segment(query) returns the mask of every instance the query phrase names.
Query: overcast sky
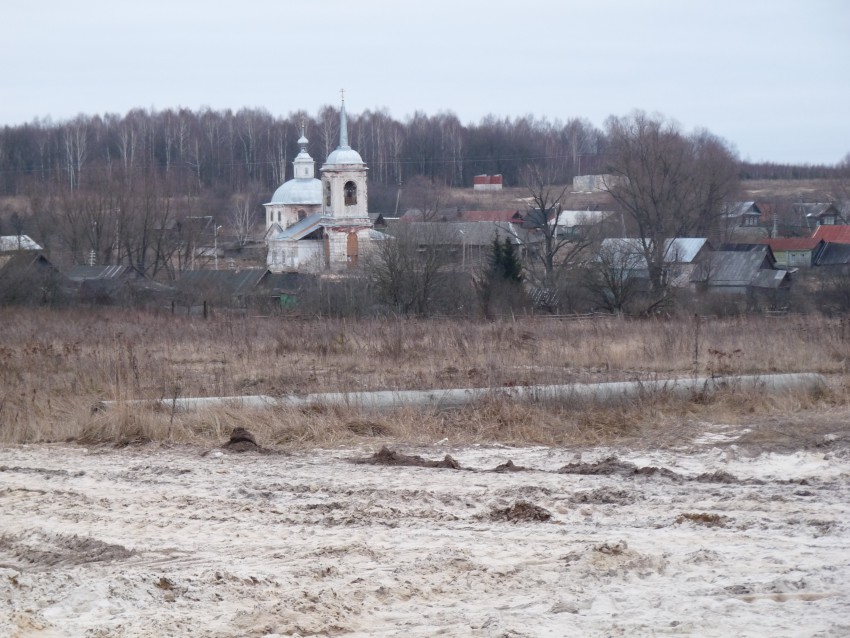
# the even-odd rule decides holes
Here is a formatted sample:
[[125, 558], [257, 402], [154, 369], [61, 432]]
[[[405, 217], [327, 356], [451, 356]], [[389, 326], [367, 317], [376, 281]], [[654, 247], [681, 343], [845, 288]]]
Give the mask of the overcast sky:
[[263, 108], [278, 116], [302, 109], [315, 115], [321, 106], [339, 103], [339, 89], [345, 87], [348, 112], [382, 109], [401, 121], [418, 110], [432, 115], [445, 110], [455, 113], [463, 123], [477, 123], [487, 114], [510, 118], [529, 114], [551, 120], [581, 117], [602, 128], [607, 117], [641, 109], [677, 120], [686, 131], [701, 126], [733, 143], [744, 160], [833, 164], [850, 152], [850, 3], [846, 0], [520, 0], [516, 1], [440, 0], [418, 3], [389, 0], [242, 0], [238, 2], [187, 0], [6, 0], [2, 11], [0, 125], [15, 125], [47, 117], [59, 122], [80, 114], [124, 113], [133, 108]]

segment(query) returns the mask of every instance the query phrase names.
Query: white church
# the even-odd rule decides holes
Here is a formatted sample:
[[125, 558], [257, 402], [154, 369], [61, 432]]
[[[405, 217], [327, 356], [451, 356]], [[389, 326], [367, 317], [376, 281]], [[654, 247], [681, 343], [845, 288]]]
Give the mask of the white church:
[[270, 202], [265, 204], [266, 216], [267, 267], [273, 272], [307, 271], [314, 272], [326, 270], [339, 271], [356, 265], [360, 256], [368, 250], [370, 242], [381, 239], [383, 235], [374, 230], [368, 215], [367, 168], [358, 152], [349, 147], [345, 104], [343, 99], [340, 114], [339, 146], [330, 154], [321, 169], [321, 179], [315, 178], [315, 164], [307, 149], [308, 142], [303, 131], [298, 143], [301, 150], [293, 162], [294, 176], [275, 191]]

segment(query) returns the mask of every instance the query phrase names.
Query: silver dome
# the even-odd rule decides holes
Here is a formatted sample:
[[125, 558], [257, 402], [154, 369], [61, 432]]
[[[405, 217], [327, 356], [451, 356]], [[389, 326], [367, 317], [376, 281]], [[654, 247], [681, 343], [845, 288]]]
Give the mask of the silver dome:
[[279, 187], [274, 193], [270, 203], [274, 204], [295, 205], [319, 205], [322, 201], [322, 184], [320, 180], [315, 178], [308, 179], [293, 179], [286, 182]]
[[364, 164], [363, 160], [358, 152], [349, 147], [339, 147], [331, 152], [324, 165], [357, 164]]

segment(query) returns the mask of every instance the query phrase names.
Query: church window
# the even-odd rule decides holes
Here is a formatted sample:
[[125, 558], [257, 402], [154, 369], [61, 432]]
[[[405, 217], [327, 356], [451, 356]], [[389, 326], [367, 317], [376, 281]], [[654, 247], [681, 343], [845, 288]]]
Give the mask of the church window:
[[281, 215], [281, 211], [278, 211], [277, 217], [277, 221], [280, 222], [281, 222], [282, 218]]
[[350, 181], [345, 184], [344, 189], [344, 203], [348, 206], [357, 204], [357, 185], [352, 181]]
[[306, 218], [306, 214], [305, 210], [301, 209], [299, 209], [297, 213], [298, 220], [300, 221]]
[[330, 184], [327, 180], [324, 183], [325, 207], [331, 207], [331, 195]]

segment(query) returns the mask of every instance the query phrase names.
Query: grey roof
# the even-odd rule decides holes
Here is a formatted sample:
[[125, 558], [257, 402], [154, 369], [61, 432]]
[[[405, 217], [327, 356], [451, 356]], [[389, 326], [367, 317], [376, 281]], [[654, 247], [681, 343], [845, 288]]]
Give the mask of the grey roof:
[[[596, 224], [613, 215], [613, 211], [565, 210], [561, 210], [558, 216], [557, 223], [558, 227], [573, 227], [581, 225], [587, 225]], [[551, 219], [548, 223], [553, 224], [555, 220]]]
[[0, 256], [0, 271], [10, 272], [28, 269], [34, 266], [39, 267], [52, 272], [58, 272], [45, 256], [40, 253], [32, 251], [24, 252], [10, 252]]
[[706, 283], [715, 286], [742, 287], [750, 286], [774, 288], [778, 287], [785, 281], [788, 274], [786, 270], [771, 269], [770, 247], [766, 246], [758, 246], [750, 250], [716, 251], [695, 269], [691, 277], [691, 282]]
[[320, 212], [308, 216], [289, 227], [280, 231], [269, 233], [266, 238], [269, 240], [296, 240], [301, 239], [318, 229], [320, 227], [323, 216]]
[[177, 287], [183, 289], [213, 289], [236, 296], [248, 294], [261, 282], [269, 271], [265, 269], [248, 269], [244, 270], [206, 270], [184, 271], [177, 283]]
[[27, 235], [23, 235], [0, 236], [0, 252], [8, 252], [22, 250], [38, 251], [44, 249]]
[[826, 214], [840, 215], [839, 209], [833, 203], [796, 203], [792, 206], [796, 212], [801, 213], [808, 218], [815, 218], [820, 217]]
[[280, 186], [274, 193], [269, 203], [274, 204], [296, 205], [300, 204], [305, 205], [317, 205], [321, 204], [322, 198], [322, 184], [320, 180], [315, 178], [295, 178], [287, 181]]
[[[664, 259], [665, 263], [692, 263], [699, 253], [707, 244], [710, 248], [707, 238], [676, 238], [665, 240], [665, 250]], [[624, 256], [633, 255], [640, 263], [634, 265], [646, 267], [642, 242], [637, 238], [607, 238], [603, 240], [601, 249], [611, 255], [620, 254]]]
[[328, 157], [323, 168], [323, 169], [333, 165], [349, 165], [353, 164], [360, 165], [364, 164], [362, 158], [358, 152], [349, 147], [337, 147]]
[[754, 201], [747, 201], [743, 202], [729, 202], [724, 205], [722, 214], [728, 218], [737, 218], [747, 214], [753, 214], [760, 215], [760, 211], [757, 205]]
[[845, 265], [850, 264], [850, 244], [827, 243], [816, 259], [816, 265], [821, 266]]
[[90, 266], [78, 265], [71, 268], [67, 271], [66, 276], [72, 281], [78, 282], [102, 279], [114, 279], [129, 276], [137, 277], [141, 275], [136, 270], [130, 266], [122, 265], [112, 265]]

